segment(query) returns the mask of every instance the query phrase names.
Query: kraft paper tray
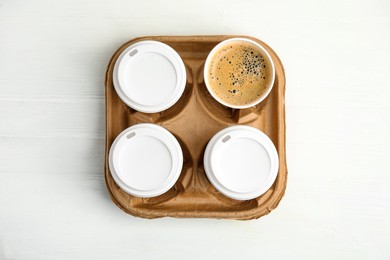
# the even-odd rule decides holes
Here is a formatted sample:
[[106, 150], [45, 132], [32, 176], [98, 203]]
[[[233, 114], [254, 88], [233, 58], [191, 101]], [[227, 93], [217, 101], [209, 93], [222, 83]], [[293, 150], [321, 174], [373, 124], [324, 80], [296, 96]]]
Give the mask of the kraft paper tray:
[[[285, 192], [287, 177], [287, 173], [285, 141], [285, 76], [283, 67], [281, 62], [273, 50], [263, 42], [252, 37], [242, 36], [151, 36], [133, 39], [121, 46], [113, 55], [108, 65], [105, 81], [106, 101], [106, 133], [105, 178], [107, 187], [113, 202], [120, 208], [131, 215], [146, 218], [172, 217], [189, 218], [218, 218], [248, 220], [261, 217], [269, 213], [277, 207]], [[203, 164], [203, 156], [207, 143], [214, 134], [227, 126], [238, 125], [251, 125], [261, 130], [271, 138], [275, 145], [279, 155], [280, 165], [278, 176], [272, 187], [264, 194], [258, 198], [246, 201], [240, 201], [227, 198], [216, 190], [210, 183], [205, 174]], [[116, 185], [110, 173], [108, 165], [108, 154], [111, 144], [120, 132], [132, 125], [145, 122], [157, 124], [166, 128], [177, 138], [183, 150], [184, 162], [180, 178], [170, 190], [164, 194], [153, 198], [140, 198], [127, 194]], [[143, 40], [157, 40], [167, 44], [177, 51], [185, 63], [187, 75], [187, 81], [184, 93], [178, 102], [169, 109], [159, 113], [146, 114], [134, 110], [129, 107], [119, 98], [114, 89], [112, 77], [114, 64], [119, 55], [125, 48], [134, 43]], [[245, 37], [256, 41], [266, 48], [270, 54], [275, 64], [276, 78], [273, 89], [265, 101], [254, 107], [238, 110], [225, 107], [216, 102], [209, 94], [203, 80], [203, 68], [207, 55], [215, 45], [224, 40], [233, 37]]]

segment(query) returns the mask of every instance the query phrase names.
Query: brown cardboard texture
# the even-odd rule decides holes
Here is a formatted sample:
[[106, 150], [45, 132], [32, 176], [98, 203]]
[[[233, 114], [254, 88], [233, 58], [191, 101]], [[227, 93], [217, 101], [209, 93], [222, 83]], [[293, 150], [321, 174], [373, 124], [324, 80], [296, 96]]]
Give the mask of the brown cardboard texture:
[[[244, 220], [258, 218], [267, 214], [277, 207], [285, 191], [287, 178], [285, 139], [285, 76], [283, 67], [280, 60], [271, 48], [259, 40], [252, 37], [240, 36], [153, 36], [134, 39], [124, 44], [115, 52], [108, 65], [105, 81], [106, 101], [106, 133], [105, 178], [107, 187], [113, 201], [119, 208], [132, 215], [145, 218], [171, 217], [190, 218], [220, 218]], [[208, 142], [214, 134], [226, 127], [234, 125], [248, 125], [259, 129], [269, 136], [275, 145], [279, 155], [280, 165], [278, 176], [272, 187], [261, 196], [255, 199], [244, 201], [240, 201], [228, 198], [217, 191], [210, 183], [205, 174], [203, 164], [203, 155]], [[137, 123], [154, 123], [167, 129], [178, 139], [183, 151], [184, 160], [182, 172], [176, 184], [167, 192], [157, 197], [151, 198], [139, 198], [126, 193], [118, 187], [112, 178], [108, 165], [108, 155], [110, 147], [117, 135], [127, 128]], [[143, 40], [154, 40], [166, 43], [178, 52], [185, 64], [187, 76], [187, 82], [183, 95], [176, 104], [164, 111], [157, 113], [145, 114], [134, 110], [129, 107], [119, 98], [114, 89], [112, 76], [115, 62], [122, 51], [133, 43]], [[231, 109], [220, 104], [211, 97], [204, 83], [203, 74], [203, 67], [208, 54], [215, 45], [224, 40], [232, 37], [244, 37], [254, 40], [263, 46], [270, 53], [275, 65], [276, 79], [272, 90], [268, 97], [258, 105], [247, 109]]]

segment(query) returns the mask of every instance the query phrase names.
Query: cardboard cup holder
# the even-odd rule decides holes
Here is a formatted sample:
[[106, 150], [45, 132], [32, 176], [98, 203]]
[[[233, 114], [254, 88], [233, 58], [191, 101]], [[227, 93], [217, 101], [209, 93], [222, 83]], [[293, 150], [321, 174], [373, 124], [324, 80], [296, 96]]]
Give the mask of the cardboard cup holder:
[[[263, 42], [253, 37], [241, 36], [151, 36], [134, 39], [124, 44], [114, 53], [107, 67], [105, 82], [106, 100], [106, 142], [105, 165], [105, 179], [108, 190], [113, 201], [119, 208], [132, 215], [145, 218], [173, 217], [190, 218], [219, 218], [244, 220], [258, 218], [267, 214], [276, 208], [284, 194], [287, 180], [287, 171], [285, 145], [285, 77], [284, 70], [281, 62], [273, 50]], [[210, 182], [206, 176], [203, 163], [204, 152], [209, 141], [216, 133], [225, 128], [233, 125], [246, 125], [254, 127], [265, 133], [272, 141], [275, 146], [279, 156], [279, 171], [276, 179], [271, 188], [262, 195], [254, 199], [248, 200], [235, 200], [221, 194]], [[175, 136], [179, 143], [183, 152], [183, 167], [179, 178], [171, 189], [157, 197], [143, 198], [131, 195], [122, 190], [115, 182], [109, 170], [108, 157], [111, 145], [117, 136], [125, 129], [138, 123], [150, 123], [162, 126]], [[175, 104], [162, 112], [152, 113], [145, 113], [134, 110], [125, 104], [119, 97], [114, 89], [113, 80], [114, 64], [122, 52], [129, 46], [137, 42], [147, 40], [160, 41], [172, 47], [180, 56], [184, 62], [187, 76], [187, 80], [183, 94]], [[210, 94], [205, 85], [203, 75], [203, 67], [207, 56], [214, 46], [220, 42], [233, 37], [248, 38], [257, 42], [266, 49], [271, 56], [275, 66], [276, 78], [271, 92], [266, 99], [256, 106], [244, 109], [234, 109], [224, 106], [216, 101]]]

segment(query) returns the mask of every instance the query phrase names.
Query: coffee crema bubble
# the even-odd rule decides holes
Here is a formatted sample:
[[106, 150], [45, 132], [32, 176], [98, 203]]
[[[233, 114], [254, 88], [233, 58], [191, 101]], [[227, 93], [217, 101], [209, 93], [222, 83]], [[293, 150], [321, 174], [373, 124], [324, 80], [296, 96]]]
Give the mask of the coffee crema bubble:
[[271, 67], [265, 59], [260, 50], [251, 44], [243, 41], [244, 42], [233, 42], [221, 47], [214, 55], [211, 60], [208, 73], [208, 77], [211, 88], [216, 96], [227, 103], [240, 106], [249, 104], [259, 99], [267, 89], [267, 85], [269, 85], [269, 78]]

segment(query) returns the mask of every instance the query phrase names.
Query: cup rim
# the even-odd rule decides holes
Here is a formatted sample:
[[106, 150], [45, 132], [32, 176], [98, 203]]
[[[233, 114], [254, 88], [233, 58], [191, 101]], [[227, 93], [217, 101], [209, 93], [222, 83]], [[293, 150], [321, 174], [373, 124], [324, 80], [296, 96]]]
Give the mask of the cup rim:
[[[275, 81], [276, 74], [275, 70], [275, 66], [271, 56], [265, 48], [257, 42], [253, 40], [246, 38], [242, 38], [236, 37], [238, 38], [230, 38], [219, 43], [211, 50], [206, 59], [203, 72], [204, 76], [204, 81], [207, 88], [212, 97], [224, 106], [236, 109], [242, 109], [252, 107], [260, 103], [268, 96], [272, 89]], [[269, 62], [271, 66], [271, 79], [267, 85], [267, 89], [260, 98], [248, 104], [242, 105], [238, 105], [230, 104], [224, 101], [217, 96], [212, 89], [209, 83], [208, 68], [215, 53], [224, 45], [228, 43], [235, 41], [242, 41], [247, 42], [254, 45], [261, 50], [263, 55], [265, 55]]]

